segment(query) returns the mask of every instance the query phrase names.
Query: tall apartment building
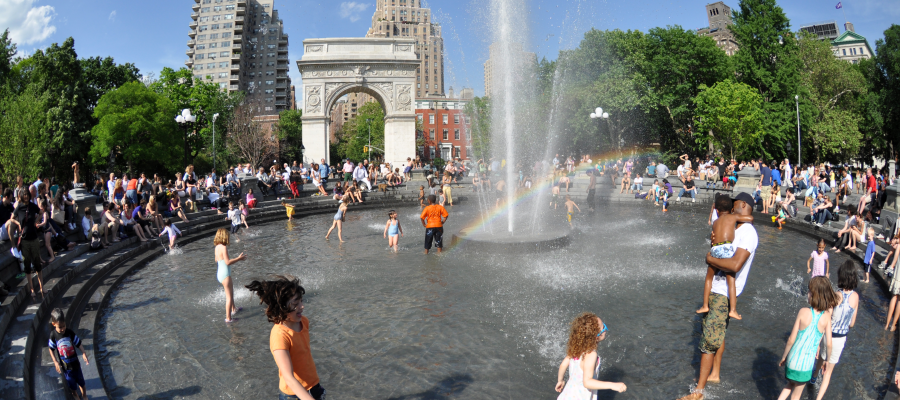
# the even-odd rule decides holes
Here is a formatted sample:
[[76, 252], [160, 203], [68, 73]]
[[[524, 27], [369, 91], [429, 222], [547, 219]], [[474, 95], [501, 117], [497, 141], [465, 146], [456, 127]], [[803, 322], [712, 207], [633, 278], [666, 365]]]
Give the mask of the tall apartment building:
[[244, 91], [249, 101], [259, 103], [259, 115], [274, 114], [293, 106], [292, 84], [288, 74], [289, 67], [288, 54], [288, 35], [283, 32], [283, 23], [274, 7], [274, 0], [195, 0], [192, 10], [187, 54], [186, 67], [191, 68], [196, 78], [210, 80], [229, 92]]
[[[493, 82], [494, 72], [494, 65], [499, 62], [502, 53], [502, 49], [498, 43], [492, 43], [489, 48], [489, 58], [484, 64], [485, 95], [490, 96], [494, 86]], [[511, 55], [514, 59], [513, 62], [518, 70], [525, 71], [523, 64], [530, 64], [529, 67], [537, 64], [536, 54], [532, 52], [528, 52], [524, 51], [521, 44], [517, 43], [511, 43]]]
[[733, 23], [731, 15], [731, 9], [721, 1], [706, 5], [707, 17], [708, 17], [709, 27], [697, 30], [699, 35], [712, 37], [718, 47], [725, 51], [728, 56], [734, 55], [738, 49], [738, 45], [733, 34], [729, 28]]
[[415, 39], [416, 47], [416, 52], [421, 64], [417, 70], [416, 98], [421, 98], [428, 95], [444, 95], [444, 67], [443, 52], [444, 48], [440, 25], [433, 22], [431, 9], [421, 7], [421, 0], [377, 0], [375, 13], [372, 18], [372, 24], [365, 37], [387, 38], [396, 37], [411, 38]]

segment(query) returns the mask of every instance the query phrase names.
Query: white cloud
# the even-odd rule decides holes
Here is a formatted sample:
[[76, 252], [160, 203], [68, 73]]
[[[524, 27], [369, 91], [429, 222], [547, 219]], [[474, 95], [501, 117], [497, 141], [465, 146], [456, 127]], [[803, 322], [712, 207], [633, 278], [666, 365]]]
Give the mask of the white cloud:
[[114, 22], [117, 14], [116, 10], [113, 10], [110, 14], [108, 18], [109, 20]]
[[361, 19], [361, 15], [370, 5], [365, 3], [349, 2], [342, 2], [340, 6], [340, 10], [339, 14], [341, 18], [345, 18], [350, 20], [351, 22], [355, 22]]
[[55, 14], [55, 9], [51, 6], [32, 7], [37, 0], [0, 0], [0, 19], [0, 30], [5, 29], [9, 29], [12, 41], [18, 44], [30, 44], [40, 42], [46, 39], [56, 31], [56, 27], [51, 24], [51, 20]]

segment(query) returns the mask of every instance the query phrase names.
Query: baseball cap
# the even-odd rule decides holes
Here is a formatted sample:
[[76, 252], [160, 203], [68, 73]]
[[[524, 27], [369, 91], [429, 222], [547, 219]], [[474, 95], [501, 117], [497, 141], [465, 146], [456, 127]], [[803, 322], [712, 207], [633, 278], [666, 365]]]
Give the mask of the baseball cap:
[[741, 192], [732, 199], [734, 201], [742, 201], [746, 203], [751, 207], [755, 207], [755, 201], [753, 197], [749, 194], [745, 192]]

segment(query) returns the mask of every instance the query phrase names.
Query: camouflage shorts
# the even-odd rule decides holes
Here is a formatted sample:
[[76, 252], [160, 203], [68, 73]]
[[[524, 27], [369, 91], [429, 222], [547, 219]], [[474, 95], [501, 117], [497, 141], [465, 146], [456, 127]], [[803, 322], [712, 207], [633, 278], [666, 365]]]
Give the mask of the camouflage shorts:
[[707, 354], [713, 354], [723, 345], [729, 319], [728, 315], [729, 311], [729, 302], [728, 297], [713, 293], [709, 294], [709, 311], [702, 322], [702, 335], [699, 347], [700, 351]]

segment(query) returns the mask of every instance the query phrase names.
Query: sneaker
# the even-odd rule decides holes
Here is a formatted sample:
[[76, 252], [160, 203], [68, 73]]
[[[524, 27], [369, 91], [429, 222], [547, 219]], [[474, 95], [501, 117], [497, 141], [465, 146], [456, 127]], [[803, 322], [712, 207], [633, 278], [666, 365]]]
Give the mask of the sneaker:
[[676, 202], [680, 202], [680, 199], [682, 198], [678, 197], [676, 198]]
[[695, 200], [697, 199], [693, 198], [692, 199], [692, 203], [695, 203]]

